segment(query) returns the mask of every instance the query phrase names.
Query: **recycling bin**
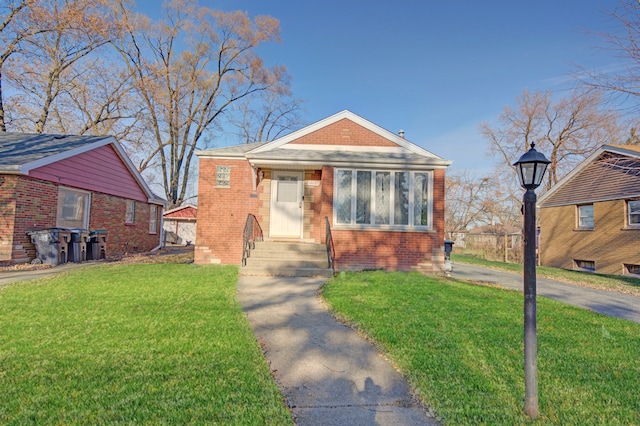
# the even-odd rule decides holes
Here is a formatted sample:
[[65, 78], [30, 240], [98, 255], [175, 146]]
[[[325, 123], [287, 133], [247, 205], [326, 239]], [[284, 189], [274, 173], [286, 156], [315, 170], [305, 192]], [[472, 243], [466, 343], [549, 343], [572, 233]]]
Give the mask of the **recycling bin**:
[[36, 258], [45, 264], [56, 265], [68, 262], [68, 247], [70, 240], [70, 234], [69, 230], [62, 228], [48, 228], [44, 229], [28, 232], [30, 238], [36, 249]]
[[90, 230], [89, 233], [89, 241], [87, 247], [87, 260], [97, 260], [106, 259], [107, 251], [106, 253], [107, 230]]
[[68, 259], [70, 262], [79, 263], [83, 262], [87, 260], [87, 244], [89, 241], [89, 231], [81, 229], [70, 229], [70, 242], [68, 246]]

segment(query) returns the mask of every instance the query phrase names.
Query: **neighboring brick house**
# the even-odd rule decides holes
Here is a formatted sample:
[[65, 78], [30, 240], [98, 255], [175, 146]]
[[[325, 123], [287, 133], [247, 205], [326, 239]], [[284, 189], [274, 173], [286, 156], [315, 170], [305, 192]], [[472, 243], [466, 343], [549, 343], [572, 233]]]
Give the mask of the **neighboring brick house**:
[[600, 148], [553, 187], [539, 198], [540, 213], [539, 217], [540, 231], [539, 247], [541, 265], [608, 274], [627, 274], [640, 275], [640, 147], [629, 145], [605, 145]]
[[196, 234], [197, 207], [191, 204], [188, 204], [166, 211], [163, 216], [163, 227], [165, 234], [165, 242], [170, 244], [189, 245], [195, 242]]
[[0, 265], [28, 262], [36, 258], [36, 249], [27, 233], [53, 227], [91, 230], [98, 229], [107, 231], [107, 255], [138, 251], [142, 252], [152, 250], [160, 245], [162, 211], [164, 201], [155, 196], [135, 168], [116, 139], [108, 136], [81, 136], [42, 134], [0, 133]]
[[325, 243], [326, 233], [325, 216], [329, 221], [333, 237], [336, 270], [357, 270], [375, 268], [394, 270], [409, 270], [420, 264], [427, 264], [435, 270], [442, 270], [444, 263], [444, 192], [445, 170], [450, 162], [348, 111], [343, 111], [272, 142], [248, 144], [199, 152], [199, 184], [198, 223], [195, 252], [195, 263], [241, 264], [243, 230], [248, 214], [255, 215], [266, 239], [280, 239], [305, 242]]

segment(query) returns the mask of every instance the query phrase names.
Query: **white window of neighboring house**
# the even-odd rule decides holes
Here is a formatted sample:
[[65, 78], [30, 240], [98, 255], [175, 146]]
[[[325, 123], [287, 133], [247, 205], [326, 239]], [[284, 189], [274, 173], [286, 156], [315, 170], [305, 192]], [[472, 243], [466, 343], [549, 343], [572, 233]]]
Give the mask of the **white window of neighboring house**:
[[216, 187], [221, 187], [230, 188], [230, 166], [216, 166]]
[[90, 192], [62, 187], [58, 187], [58, 197], [56, 223], [56, 227], [67, 228], [75, 228], [88, 229], [89, 222], [90, 200]]
[[360, 170], [352, 169], [335, 169], [334, 180], [334, 223], [347, 226], [360, 227], [430, 229], [432, 225], [432, 172], [393, 171]]
[[149, 228], [149, 234], [156, 234], [157, 232], [157, 224], [158, 210], [158, 206], [154, 205], [150, 205], [150, 209]]
[[640, 200], [634, 200], [632, 201], [627, 201], [627, 225], [637, 227], [635, 226], [640, 226]]
[[593, 204], [588, 204], [586, 205], [582, 205], [578, 206], [578, 228], [583, 229], [594, 229], [594, 213]]
[[133, 224], [135, 221], [135, 201], [131, 200], [127, 200], [126, 203], [126, 208], [125, 223], [129, 224]]

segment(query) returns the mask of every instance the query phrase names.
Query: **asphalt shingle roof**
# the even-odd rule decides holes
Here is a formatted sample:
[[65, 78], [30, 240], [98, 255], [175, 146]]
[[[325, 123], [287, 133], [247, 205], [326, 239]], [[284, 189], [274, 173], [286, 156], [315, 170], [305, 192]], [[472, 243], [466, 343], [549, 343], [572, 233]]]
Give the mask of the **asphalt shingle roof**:
[[0, 171], [15, 171], [20, 169], [23, 165], [57, 155], [92, 144], [104, 139], [109, 138], [109, 136], [86, 136], [43, 134], [11, 133], [0, 133]]

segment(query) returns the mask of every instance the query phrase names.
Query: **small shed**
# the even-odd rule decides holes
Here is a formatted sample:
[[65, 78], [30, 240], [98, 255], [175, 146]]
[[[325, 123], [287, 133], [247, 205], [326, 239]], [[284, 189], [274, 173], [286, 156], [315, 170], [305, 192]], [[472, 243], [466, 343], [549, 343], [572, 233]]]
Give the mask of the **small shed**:
[[197, 206], [188, 204], [166, 211], [163, 216], [163, 228], [165, 236], [165, 243], [183, 245], [191, 245], [195, 240], [196, 232], [197, 210]]

